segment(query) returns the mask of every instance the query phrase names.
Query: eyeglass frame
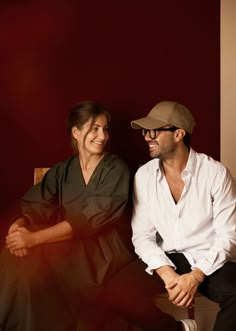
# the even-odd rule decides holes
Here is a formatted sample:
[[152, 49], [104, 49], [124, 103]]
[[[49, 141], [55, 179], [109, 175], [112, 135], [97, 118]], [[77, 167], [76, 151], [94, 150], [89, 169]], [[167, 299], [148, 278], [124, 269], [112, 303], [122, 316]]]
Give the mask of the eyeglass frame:
[[[169, 127], [163, 127], [152, 129], [148, 129], [142, 128], [142, 135], [145, 137], [148, 131], [149, 136], [151, 139], [155, 139], [157, 136], [157, 132], [166, 131], [174, 132], [175, 131], [179, 129], [178, 127], [173, 126]], [[152, 134], [154, 131], [154, 135]]]

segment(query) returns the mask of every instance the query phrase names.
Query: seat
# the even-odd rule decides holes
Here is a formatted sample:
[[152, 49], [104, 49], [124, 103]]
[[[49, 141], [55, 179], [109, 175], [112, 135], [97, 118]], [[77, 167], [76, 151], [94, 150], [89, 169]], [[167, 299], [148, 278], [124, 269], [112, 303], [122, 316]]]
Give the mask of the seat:
[[41, 181], [43, 177], [50, 168], [48, 167], [38, 167], [40, 168], [35, 168], [34, 171], [34, 185], [40, 182], [41, 182]]

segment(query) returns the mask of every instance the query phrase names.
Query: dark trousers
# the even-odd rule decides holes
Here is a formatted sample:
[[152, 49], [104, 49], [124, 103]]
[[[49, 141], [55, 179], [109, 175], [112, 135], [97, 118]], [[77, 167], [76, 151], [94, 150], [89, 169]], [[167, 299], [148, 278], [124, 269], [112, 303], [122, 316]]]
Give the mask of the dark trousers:
[[[219, 304], [220, 310], [217, 315], [213, 331], [236, 331], [236, 263], [228, 262], [225, 265], [212, 274], [206, 277], [206, 278], [199, 288], [199, 292], [211, 300]], [[177, 271], [180, 274], [186, 273], [192, 270], [191, 269], [190, 265], [184, 255], [177, 253], [169, 254], [168, 256], [178, 268]]]
[[112, 312], [135, 325], [145, 331], [177, 331], [182, 330], [182, 323], [175, 320], [172, 316], [161, 311], [156, 305], [153, 298], [159, 293], [163, 293], [165, 290], [163, 281], [156, 275], [150, 275], [145, 271], [146, 265], [141, 260], [136, 259], [121, 270], [110, 280], [102, 294], [99, 298], [99, 305], [107, 308]]
[[200, 287], [200, 292], [208, 298], [215, 302], [219, 303], [220, 309], [217, 315], [213, 331], [234, 331], [236, 328], [236, 264], [234, 263], [228, 262], [221, 268], [211, 275], [207, 277]]
[[[122, 315], [127, 319], [132, 321], [143, 328], [143, 330], [172, 330], [181, 330], [181, 324], [177, 323], [171, 316], [160, 311], [153, 303], [151, 299], [153, 295], [164, 291], [163, 283], [158, 276], [151, 276], [143, 272], [145, 265], [140, 261], [136, 260], [121, 271], [109, 282], [105, 291], [104, 296], [106, 303], [108, 303], [110, 308]], [[199, 292], [211, 300], [218, 303], [221, 308], [217, 315], [213, 331], [235, 331], [236, 325], [236, 263], [229, 262], [211, 275], [207, 276], [203, 283], [199, 286]], [[191, 267], [188, 261], [183, 254], [177, 253], [167, 255], [176, 266], [179, 274], [187, 273], [191, 271]]]

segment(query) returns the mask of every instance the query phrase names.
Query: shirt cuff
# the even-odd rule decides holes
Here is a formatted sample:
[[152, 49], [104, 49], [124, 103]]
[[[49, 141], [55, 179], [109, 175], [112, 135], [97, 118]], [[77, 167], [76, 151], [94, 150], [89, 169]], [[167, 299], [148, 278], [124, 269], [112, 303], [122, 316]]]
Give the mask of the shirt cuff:
[[152, 275], [155, 269], [157, 269], [164, 266], [169, 266], [174, 268], [175, 270], [176, 268], [176, 267], [171, 260], [166, 257], [163, 256], [163, 257], [154, 258], [147, 263], [148, 267], [145, 269], [147, 273], [151, 274]]
[[[199, 268], [206, 276], [210, 275], [221, 267], [221, 265], [219, 265], [215, 266], [211, 264], [206, 260], [205, 259], [200, 262], [195, 264], [192, 268], [192, 269], [197, 268]], [[222, 265], [223, 267], [223, 264]]]

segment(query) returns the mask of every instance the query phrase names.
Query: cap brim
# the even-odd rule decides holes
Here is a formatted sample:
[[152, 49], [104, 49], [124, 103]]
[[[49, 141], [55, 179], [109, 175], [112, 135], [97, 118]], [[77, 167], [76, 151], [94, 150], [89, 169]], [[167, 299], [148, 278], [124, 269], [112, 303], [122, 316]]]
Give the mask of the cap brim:
[[153, 129], [162, 127], [168, 124], [168, 123], [165, 122], [151, 117], [146, 117], [137, 120], [131, 121], [131, 127], [134, 129], [143, 129], [141, 128], [148, 129]]

